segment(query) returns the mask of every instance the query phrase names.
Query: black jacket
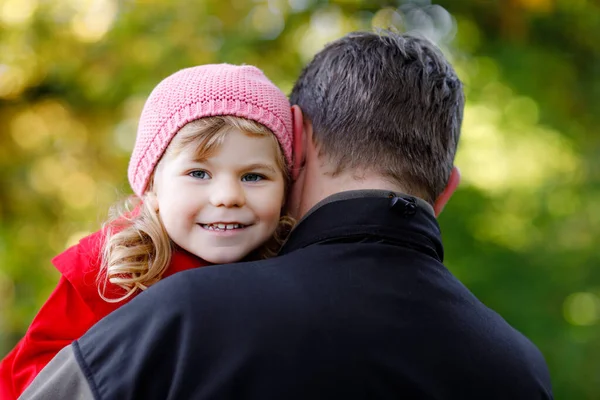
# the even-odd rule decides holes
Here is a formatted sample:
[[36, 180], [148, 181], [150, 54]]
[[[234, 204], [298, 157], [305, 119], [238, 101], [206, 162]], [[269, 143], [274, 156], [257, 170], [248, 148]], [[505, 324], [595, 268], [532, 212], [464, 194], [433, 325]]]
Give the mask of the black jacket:
[[382, 192], [377, 197], [344, 199], [321, 205], [295, 228], [279, 257], [263, 261], [208, 267], [182, 272], [162, 281], [96, 325], [70, 349], [95, 399], [428, 399], [552, 399], [548, 370], [541, 354], [532, 343], [471, 294], [442, 264], [443, 252], [438, 224], [430, 211], [416, 205], [412, 198], [389, 196]]

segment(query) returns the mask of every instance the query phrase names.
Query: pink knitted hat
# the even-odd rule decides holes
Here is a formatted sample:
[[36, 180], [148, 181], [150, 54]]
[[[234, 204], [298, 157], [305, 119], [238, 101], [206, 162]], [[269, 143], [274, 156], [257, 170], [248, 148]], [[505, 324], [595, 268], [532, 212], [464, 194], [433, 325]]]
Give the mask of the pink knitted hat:
[[251, 66], [238, 66], [226, 64], [212, 64], [183, 69], [169, 76], [155, 87], [146, 102], [140, 118], [135, 145], [129, 164], [128, 175], [131, 186], [136, 195], [142, 196], [146, 190], [151, 174], [174, 136], [187, 123], [204, 117], [224, 115], [238, 116], [255, 121], [269, 128], [276, 135], [289, 167], [292, 161], [292, 126], [291, 107], [287, 98], [258, 68]]

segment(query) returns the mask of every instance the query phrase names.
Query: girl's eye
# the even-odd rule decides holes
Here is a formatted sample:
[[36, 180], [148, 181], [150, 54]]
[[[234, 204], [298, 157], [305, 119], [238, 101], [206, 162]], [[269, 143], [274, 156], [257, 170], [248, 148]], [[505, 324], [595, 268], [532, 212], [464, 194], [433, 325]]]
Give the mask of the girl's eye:
[[242, 181], [245, 182], [257, 182], [263, 180], [264, 178], [262, 175], [251, 173], [247, 174], [246, 174], [242, 177]]
[[209, 177], [208, 173], [206, 171], [200, 170], [196, 170], [191, 172], [187, 174], [193, 178], [200, 179], [208, 179]]

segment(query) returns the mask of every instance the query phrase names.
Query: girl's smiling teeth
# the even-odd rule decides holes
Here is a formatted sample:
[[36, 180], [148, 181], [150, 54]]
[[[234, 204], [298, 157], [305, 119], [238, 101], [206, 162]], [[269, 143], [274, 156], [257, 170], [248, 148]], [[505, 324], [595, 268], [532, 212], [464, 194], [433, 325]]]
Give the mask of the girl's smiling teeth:
[[211, 224], [200, 224], [202, 228], [209, 230], [222, 231], [232, 230], [245, 228], [247, 226], [237, 223], [213, 223]]

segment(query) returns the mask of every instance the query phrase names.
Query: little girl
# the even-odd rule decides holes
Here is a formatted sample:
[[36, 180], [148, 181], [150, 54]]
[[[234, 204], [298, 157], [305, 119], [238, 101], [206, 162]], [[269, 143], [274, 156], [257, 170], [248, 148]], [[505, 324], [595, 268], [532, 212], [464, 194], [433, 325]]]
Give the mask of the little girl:
[[0, 400], [16, 399], [58, 351], [82, 335], [96, 322], [159, 280], [180, 271], [212, 264], [229, 263], [252, 257], [264, 257], [274, 254], [282, 240], [281, 233], [290, 227], [289, 219], [281, 216], [291, 166], [292, 127], [290, 106], [286, 96], [255, 67], [222, 64], [200, 66], [182, 70], [166, 78], [152, 92], [145, 105], [139, 123], [135, 146], [130, 160], [128, 176], [135, 195], [129, 205], [105, 224], [103, 229], [83, 239], [76, 245], [54, 258], [53, 262], [62, 275], [56, 288], [33, 321], [25, 336], [0, 364]]

